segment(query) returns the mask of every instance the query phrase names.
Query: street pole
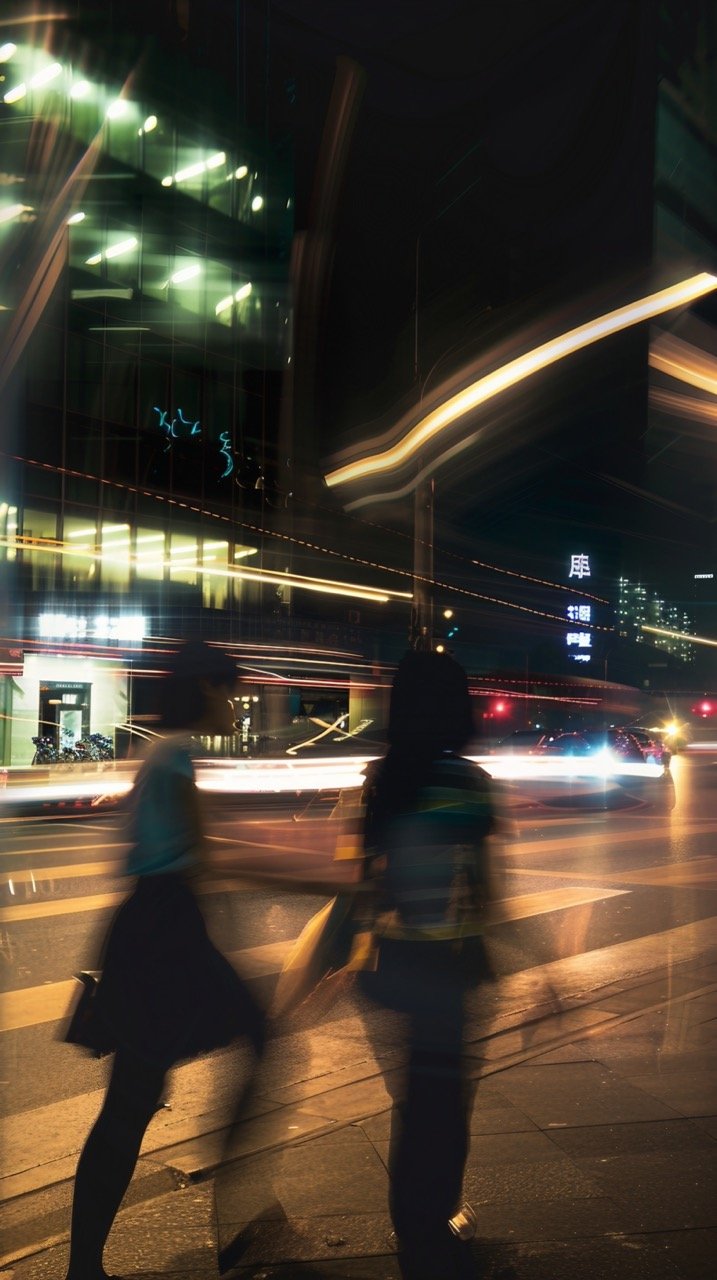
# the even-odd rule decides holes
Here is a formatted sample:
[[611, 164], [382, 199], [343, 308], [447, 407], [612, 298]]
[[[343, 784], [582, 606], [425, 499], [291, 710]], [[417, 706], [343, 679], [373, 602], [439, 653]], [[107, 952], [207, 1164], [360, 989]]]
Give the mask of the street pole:
[[434, 528], [434, 481], [432, 478], [417, 485], [414, 496], [414, 557], [413, 600], [409, 641], [412, 649], [429, 652], [433, 647], [433, 593], [432, 589], [434, 549], [433, 544]]

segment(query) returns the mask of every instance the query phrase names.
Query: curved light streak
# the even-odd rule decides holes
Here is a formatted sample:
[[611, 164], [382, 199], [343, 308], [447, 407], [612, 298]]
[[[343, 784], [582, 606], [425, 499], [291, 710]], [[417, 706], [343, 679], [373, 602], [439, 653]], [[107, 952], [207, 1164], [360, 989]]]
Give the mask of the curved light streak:
[[429, 412], [392, 447], [336, 469], [325, 476], [326, 484], [331, 487], [391, 471], [412, 457], [439, 433], [469, 412], [532, 375], [601, 339], [680, 306], [686, 305], [717, 287], [717, 277], [708, 273], [700, 273], [681, 282], [601, 315], [554, 338], [485, 375]]
[[649, 353], [649, 362], [650, 366], [676, 379], [717, 396], [717, 359], [701, 349], [671, 334], [665, 333], [656, 338], [651, 345]]

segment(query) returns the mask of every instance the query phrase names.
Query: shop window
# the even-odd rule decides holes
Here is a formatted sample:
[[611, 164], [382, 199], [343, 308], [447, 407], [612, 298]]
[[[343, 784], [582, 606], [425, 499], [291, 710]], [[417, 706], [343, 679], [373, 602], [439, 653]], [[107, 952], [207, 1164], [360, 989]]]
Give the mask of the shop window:
[[69, 516], [64, 519], [62, 568], [63, 584], [77, 590], [94, 590], [98, 587], [99, 535], [96, 520], [89, 514], [85, 516]]
[[170, 581], [174, 583], [183, 583], [189, 585], [196, 585], [198, 576], [198, 540], [194, 537], [172, 533], [170, 540], [170, 546], [169, 567]]
[[228, 541], [204, 539], [202, 547], [202, 557], [203, 579], [202, 583], [203, 601], [205, 607], [223, 609], [229, 607], [231, 596], [231, 581], [227, 573], [229, 548]]
[[137, 529], [136, 544], [136, 575], [138, 579], [145, 580], [161, 581], [164, 577], [165, 565], [165, 533], [141, 527]]
[[17, 552], [18, 508], [3, 501], [0, 504], [0, 561], [5, 560], [10, 561], [16, 559]]
[[110, 520], [102, 523], [101, 534], [101, 562], [102, 586], [118, 590], [128, 588], [130, 580], [131, 554], [131, 533], [129, 524]]
[[[56, 516], [47, 512], [26, 508], [23, 512], [22, 522], [23, 544], [22, 559], [29, 565], [33, 591], [48, 591], [54, 587], [58, 560], [57, 548], [54, 544], [56, 540], [57, 526]], [[27, 539], [32, 539], [32, 544], [28, 545]]]

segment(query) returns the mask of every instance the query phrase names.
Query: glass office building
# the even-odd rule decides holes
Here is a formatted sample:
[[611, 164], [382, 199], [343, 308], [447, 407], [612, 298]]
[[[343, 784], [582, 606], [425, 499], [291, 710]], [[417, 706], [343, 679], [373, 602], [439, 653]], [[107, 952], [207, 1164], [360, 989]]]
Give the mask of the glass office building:
[[199, 634], [225, 641], [258, 634], [267, 584], [256, 574], [268, 564], [259, 531], [282, 502], [278, 432], [283, 384], [292, 359], [288, 269], [292, 227], [291, 163], [245, 129], [227, 129], [227, 113], [193, 109], [191, 88], [174, 65], [169, 87], [153, 65], [123, 66], [83, 39], [53, 47], [53, 31], [40, 40], [35, 28], [32, 40], [6, 41], [0, 49], [0, 139], [3, 148], [0, 199], [3, 459], [0, 487], [0, 555], [4, 563], [1, 760], [15, 765], [32, 759], [32, 737], [47, 732], [59, 743], [86, 732], [114, 732], [132, 713], [132, 676], [150, 668], [163, 639]]

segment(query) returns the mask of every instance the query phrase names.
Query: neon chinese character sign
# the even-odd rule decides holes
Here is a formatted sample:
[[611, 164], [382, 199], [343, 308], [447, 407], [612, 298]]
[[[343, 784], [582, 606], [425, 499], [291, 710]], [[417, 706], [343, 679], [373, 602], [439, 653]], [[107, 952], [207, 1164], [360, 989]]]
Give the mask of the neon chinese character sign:
[[591, 576], [589, 556], [585, 554], [571, 554], [571, 560], [569, 576], [571, 578], [576, 577], [580, 579]]
[[[566, 608], [566, 617], [572, 628], [567, 631], [565, 639], [569, 657], [576, 662], [589, 662], [592, 655], [592, 634], [590, 630], [577, 630], [576, 624], [593, 626], [593, 610], [590, 604], [579, 602], [570, 602]], [[590, 557], [586, 553], [571, 553], [568, 577], [581, 580], [586, 577], [591, 577]]]

